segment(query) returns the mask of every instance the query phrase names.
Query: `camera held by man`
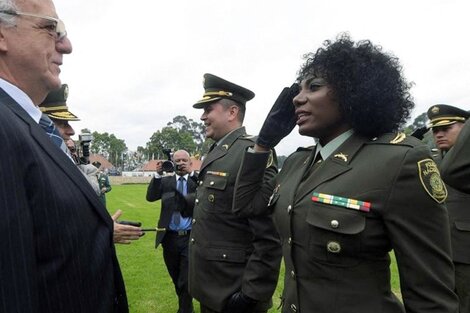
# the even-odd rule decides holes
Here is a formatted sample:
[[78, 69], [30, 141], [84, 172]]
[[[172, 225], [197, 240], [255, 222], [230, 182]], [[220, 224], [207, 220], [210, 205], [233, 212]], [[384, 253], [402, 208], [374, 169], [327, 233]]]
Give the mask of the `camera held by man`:
[[[163, 148], [163, 153], [167, 156], [167, 160], [161, 161], [161, 169], [159, 172], [157, 168], [157, 171], [161, 176], [163, 172], [168, 174], [169, 173], [174, 173], [174, 172], [179, 170], [178, 168], [178, 164], [175, 164], [172, 160], [172, 154], [171, 149]], [[158, 164], [157, 162], [157, 166], [158, 168]]]
[[89, 164], [90, 149], [91, 141], [94, 139], [92, 134], [90, 133], [82, 133], [80, 134], [79, 135], [79, 148], [77, 149], [79, 164]]

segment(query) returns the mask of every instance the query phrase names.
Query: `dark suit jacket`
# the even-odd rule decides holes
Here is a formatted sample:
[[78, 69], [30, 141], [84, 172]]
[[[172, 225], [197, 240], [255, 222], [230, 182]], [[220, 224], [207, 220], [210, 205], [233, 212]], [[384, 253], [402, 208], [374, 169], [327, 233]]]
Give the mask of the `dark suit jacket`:
[[0, 311], [5, 312], [83, 313], [98, 312], [128, 312], [124, 286], [113, 243], [113, 222], [84, 176], [63, 152], [51, 142], [43, 130], [16, 102], [0, 89], [0, 173], [2, 178], [0, 185]]
[[461, 131], [455, 144], [445, 156], [440, 166], [441, 173], [445, 182], [454, 188], [465, 193], [470, 194], [470, 123], [468, 120]]
[[[160, 215], [157, 228], [167, 230], [171, 220], [172, 215], [177, 208], [175, 197], [176, 185], [176, 178], [173, 176], [164, 176], [166, 177], [152, 178], [147, 190], [146, 199], [151, 202], [162, 199]], [[188, 176], [187, 185], [187, 193], [194, 193], [197, 186], [197, 175], [194, 173]], [[161, 230], [157, 231], [155, 247], [157, 248], [162, 241], [165, 235], [165, 231]], [[192, 216], [184, 216], [188, 218]]]
[[[282, 312], [293, 312], [293, 307], [299, 312], [337, 313], [377, 312], [386, 313], [409, 312], [458, 313], [458, 299], [453, 291], [454, 279], [447, 211], [443, 203], [446, 193], [437, 168], [430, 155], [427, 147], [414, 138], [403, 138], [388, 134], [372, 140], [353, 135], [325, 160], [316, 164], [312, 174], [307, 174], [309, 161], [313, 154], [311, 149], [302, 149], [294, 153], [286, 160], [280, 173], [270, 184], [273, 191], [270, 197], [259, 191], [262, 177], [255, 178], [249, 169], [256, 166], [246, 162], [255, 162], [258, 156], [248, 152], [238, 177], [234, 206], [242, 211], [257, 212], [249, 207], [270, 201], [276, 225], [280, 233], [285, 263], [284, 299]], [[389, 267], [390, 263], [389, 252], [394, 249], [400, 274], [401, 289], [404, 306], [391, 292]], [[346, 198], [370, 203], [370, 210], [357, 210], [345, 207]], [[320, 193], [336, 196], [336, 202], [320, 203], [313, 193]], [[263, 162], [257, 162], [257, 168], [263, 167]]]
[[[190, 254], [189, 264], [190, 294], [204, 305], [215, 311], [220, 312], [232, 294], [240, 290], [249, 297], [259, 301], [256, 313], [268, 309], [271, 305], [271, 298], [277, 284], [281, 253], [278, 237], [273, 224], [271, 215], [265, 215], [249, 218], [239, 216], [232, 211], [232, 203], [235, 180], [244, 152], [247, 147], [254, 145], [253, 137], [246, 136], [245, 128], [240, 128], [232, 133], [219, 145], [205, 157], [199, 173], [199, 185], [197, 189], [189, 250]], [[265, 167], [266, 177], [272, 178], [276, 172], [276, 166]]]

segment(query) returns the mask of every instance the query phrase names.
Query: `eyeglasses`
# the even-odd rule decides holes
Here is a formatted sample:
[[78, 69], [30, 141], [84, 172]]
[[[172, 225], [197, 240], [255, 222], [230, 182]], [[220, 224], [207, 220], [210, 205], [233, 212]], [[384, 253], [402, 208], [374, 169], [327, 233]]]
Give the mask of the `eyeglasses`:
[[39, 18], [44, 19], [53, 23], [52, 25], [44, 27], [43, 28], [54, 34], [55, 37], [57, 41], [59, 41], [64, 38], [67, 34], [65, 27], [65, 25], [62, 20], [53, 17], [41, 15], [30, 13], [10, 11], [0, 11], [0, 13], [2, 13], [15, 16], [26, 16]]

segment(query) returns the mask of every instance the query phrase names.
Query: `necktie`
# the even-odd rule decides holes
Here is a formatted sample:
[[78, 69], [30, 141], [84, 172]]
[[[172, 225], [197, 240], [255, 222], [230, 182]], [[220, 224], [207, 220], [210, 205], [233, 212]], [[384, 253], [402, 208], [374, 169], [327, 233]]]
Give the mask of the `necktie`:
[[208, 153], [210, 153], [217, 145], [217, 143], [213, 143], [210, 147]]
[[70, 152], [61, 136], [59, 132], [52, 121], [47, 115], [43, 113], [40, 119], [39, 124], [45, 131], [55, 145], [59, 147], [64, 153], [70, 157], [72, 157], [71, 156]]
[[315, 150], [311, 157], [311, 159], [308, 166], [306, 171], [304, 175], [304, 178], [306, 178], [313, 174], [314, 173], [316, 169], [318, 169], [323, 161], [320, 151], [315, 155]]
[[[177, 186], [177, 190], [180, 194], [185, 195], [184, 186], [185, 177], [181, 176], [178, 179]], [[179, 209], [175, 211], [173, 215], [173, 220], [174, 224], [178, 226], [180, 224], [181, 220], [181, 214], [179, 210]]]

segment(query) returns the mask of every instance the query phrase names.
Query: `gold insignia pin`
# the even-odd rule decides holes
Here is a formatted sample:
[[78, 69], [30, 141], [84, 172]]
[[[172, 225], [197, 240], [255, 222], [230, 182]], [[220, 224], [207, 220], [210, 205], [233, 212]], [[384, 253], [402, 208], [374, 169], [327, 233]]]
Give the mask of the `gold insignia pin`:
[[392, 144], [397, 144], [403, 141], [406, 137], [405, 133], [399, 132], [401, 133], [398, 133], [394, 139], [389, 142]]
[[435, 114], [439, 113], [439, 107], [435, 106], [431, 108], [431, 112]]
[[334, 154], [334, 158], [340, 159], [344, 161], [345, 162], [349, 161], [348, 160], [347, 155], [343, 154], [344, 153], [340, 153], [335, 155]]
[[229, 145], [225, 144], [222, 146], [225, 150], [228, 150]]
[[274, 158], [272, 150], [271, 149], [270, 153], [266, 167], [267, 168], [269, 168], [274, 162]]

